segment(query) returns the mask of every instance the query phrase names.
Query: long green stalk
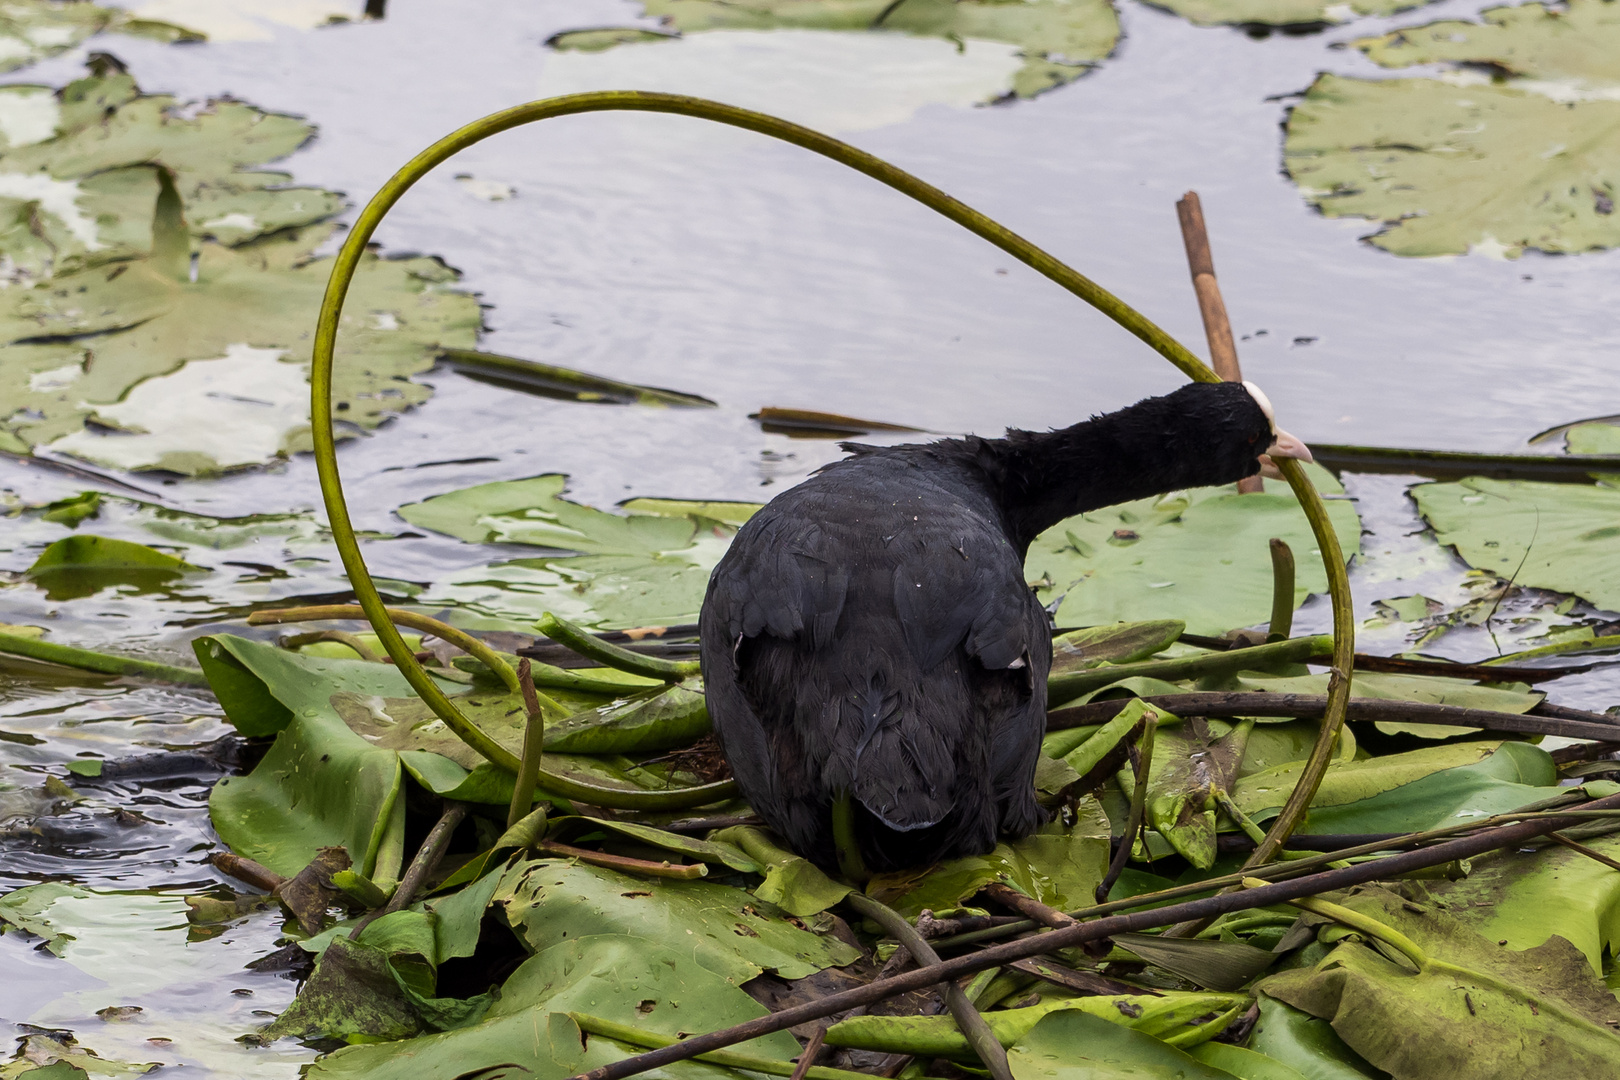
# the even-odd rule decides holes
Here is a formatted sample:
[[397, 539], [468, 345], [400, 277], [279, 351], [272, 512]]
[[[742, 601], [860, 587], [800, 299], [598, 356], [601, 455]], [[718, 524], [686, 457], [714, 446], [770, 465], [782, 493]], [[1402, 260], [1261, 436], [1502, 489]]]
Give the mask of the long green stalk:
[[[1165, 331], [1117, 297], [1035, 245], [922, 180], [848, 144], [788, 121], [729, 105], [688, 96], [636, 91], [602, 91], [556, 97], [510, 108], [465, 125], [417, 155], [390, 178], [360, 213], [333, 263], [316, 328], [311, 367], [311, 423], [314, 454], [333, 539], [358, 600], [389, 655], [424, 702], [456, 731], [474, 729], [417, 662], [390, 621], [359, 547], [346, 504], [336, 454], [332, 396], [334, 352], [345, 299], [361, 259], [385, 215], [416, 182], [459, 151], [518, 126], [557, 117], [603, 111], [636, 111], [684, 115], [757, 132], [801, 147], [848, 166], [924, 204], [991, 243], [1095, 307], [1157, 351], [1193, 381], [1219, 382], [1219, 376]], [[1342, 557], [1321, 499], [1297, 463], [1285, 460], [1279, 463], [1305, 510], [1321, 551], [1334, 599], [1335, 663], [1348, 683], [1353, 630], [1347, 618], [1349, 595]], [[485, 748], [490, 761], [514, 773], [519, 765], [516, 756], [496, 746]], [[1342, 721], [1342, 708], [1329, 710], [1317, 750], [1333, 747], [1328, 731]], [[1278, 823], [1292, 827], [1287, 807]], [[1349, 697], [1346, 684], [1339, 695]]]
[[1147, 677], [1171, 681], [1260, 669], [1273, 664], [1300, 662], [1310, 658], [1334, 654], [1334, 639], [1327, 635], [1314, 635], [1251, 647], [1178, 658], [1098, 667], [1054, 676], [1048, 682], [1048, 705], [1053, 709], [1089, 692], [1133, 677]]
[[118, 656], [44, 641], [36, 638], [0, 632], [0, 652], [21, 656], [81, 670], [110, 675], [140, 677], [177, 684], [207, 687], [209, 683], [201, 670]]

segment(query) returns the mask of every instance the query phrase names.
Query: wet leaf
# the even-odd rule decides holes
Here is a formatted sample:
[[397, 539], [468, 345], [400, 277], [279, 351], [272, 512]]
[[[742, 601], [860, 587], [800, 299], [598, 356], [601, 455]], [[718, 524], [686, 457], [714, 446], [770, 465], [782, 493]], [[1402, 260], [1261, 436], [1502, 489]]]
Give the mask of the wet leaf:
[[555, 399], [606, 404], [687, 407], [715, 407], [716, 403], [706, 398], [667, 389], [630, 384], [583, 372], [508, 356], [467, 349], [446, 349], [441, 355], [452, 367], [477, 381]]
[[[1329, 766], [1312, 806], [1319, 809], [1357, 802], [1445, 770], [1474, 764], [1488, 757], [1504, 743], [1477, 741], [1463, 744], [1442, 745], [1357, 761], [1337, 761]], [[1295, 761], [1244, 776], [1237, 780], [1232, 789], [1233, 801], [1251, 818], [1277, 810], [1285, 803], [1303, 767], [1303, 761]]]
[[[632, 822], [582, 817], [572, 819], [575, 829], [606, 830], [658, 848], [687, 856], [692, 860], [725, 866], [743, 873], [761, 873], [761, 865], [729, 836], [732, 830], [723, 830], [704, 840]], [[788, 909], [773, 897], [767, 898], [795, 915], [814, 913]]]
[[1343, 900], [1343, 904], [1403, 933], [1432, 958], [1454, 966], [1414, 972], [1410, 963], [1394, 961], [1368, 945], [1347, 939], [1314, 968], [1280, 973], [1259, 984], [1264, 993], [1331, 1022], [1336, 1033], [1363, 1058], [1401, 1080], [1419, 1080], [1449, 1073], [1479, 1078], [1601, 1074], [1620, 1052], [1620, 1005], [1570, 943], [1558, 937], [1526, 953], [1502, 948], [1431, 906], [1417, 904], [1373, 887]]
[[94, 34], [105, 32], [117, 32], [163, 41], [196, 40], [196, 33], [164, 23], [138, 18], [116, 7], [102, 7], [88, 2], [52, 0], [8, 0], [0, 24], [0, 72], [11, 71], [72, 49]]
[[1251, 1037], [1249, 1048], [1294, 1069], [1309, 1080], [1387, 1080], [1387, 1075], [1367, 1062], [1346, 1045], [1327, 1022], [1261, 993], [1258, 997], [1260, 1016]]
[[[611, 934], [576, 937], [571, 933], [524, 962], [503, 985], [501, 995], [482, 1022], [460, 1030], [399, 1042], [345, 1048], [318, 1061], [307, 1074], [313, 1080], [385, 1076], [409, 1080], [445, 1079], [489, 1073], [502, 1065], [541, 1080], [556, 1080], [628, 1055], [613, 1042], [593, 1037], [587, 1041], [565, 1014], [574, 1010], [671, 1036], [718, 1029], [764, 1015], [765, 1009], [725, 978], [712, 972], [672, 939]], [[780, 1032], [741, 1044], [739, 1050], [782, 1061], [798, 1055], [798, 1043], [787, 1032]], [[685, 1080], [735, 1080], [735, 1072], [684, 1061], [666, 1071]]]
[[303, 1038], [336, 1037], [355, 1035], [387, 1040], [407, 1038], [421, 1030], [422, 1021], [401, 990], [389, 968], [388, 955], [383, 950], [350, 941], [344, 934], [334, 938], [322, 955], [312, 976], [300, 991], [294, 1003], [260, 1034], [265, 1041], [287, 1036]]
[[202, 569], [176, 557], [138, 543], [88, 534], [78, 534], [61, 539], [48, 546], [26, 572], [26, 577], [45, 590], [48, 599], [61, 600], [89, 596], [108, 588], [125, 585], [138, 592], [158, 591], [180, 579], [184, 574]]
[[314, 935], [322, 930], [327, 910], [340, 890], [333, 882], [333, 874], [349, 870], [354, 862], [344, 847], [325, 847], [318, 849], [313, 860], [277, 890], [278, 899], [294, 915], [305, 935]]
[[1148, 659], [1177, 640], [1187, 627], [1180, 620], [1156, 620], [1095, 626], [1056, 635], [1053, 640], [1052, 674], [1095, 667], [1102, 663], [1123, 664]]
[[[904, 3], [876, 0], [643, 0], [644, 12], [680, 32], [781, 29], [851, 31], [881, 30], [958, 42], [969, 39], [1017, 45], [1025, 62], [1013, 76], [1007, 91], [1025, 99], [1075, 80], [1112, 52], [1120, 34], [1117, 14], [1106, 0], [908, 0]], [[625, 36], [626, 30], [590, 30], [591, 37], [562, 36], [556, 46], [599, 50], [626, 42], [645, 40], [645, 35]]]
[[911, 918], [922, 910], [947, 911], [992, 882], [1003, 882], [1057, 910], [1074, 910], [1094, 903], [1094, 891], [1105, 873], [1110, 853], [1108, 820], [1095, 798], [1078, 799], [1074, 824], [1050, 823], [1015, 843], [1000, 842], [989, 855], [965, 857], [922, 868], [879, 875], [868, 884], [867, 892]]
[[1573, 593], [1604, 609], [1620, 610], [1620, 524], [1620, 490], [1604, 486], [1495, 480], [1475, 477], [1456, 483], [1421, 484], [1410, 490], [1423, 517], [1434, 528], [1437, 542], [1454, 547], [1462, 558], [1471, 565], [1523, 586]]
[[600, 754], [626, 754], [649, 753], [689, 745], [712, 731], [703, 692], [676, 685], [657, 691], [650, 691], [577, 714], [547, 727], [544, 738], [545, 749], [557, 753]]
[[814, 934], [790, 924], [779, 909], [736, 888], [707, 882], [666, 879], [652, 883], [597, 866], [542, 860], [519, 863], [509, 871], [494, 899], [521, 940], [536, 948], [560, 939], [565, 931], [569, 937], [629, 933], [671, 943], [704, 967], [738, 986], [768, 968], [789, 979], [802, 977], [824, 967], [851, 963], [858, 952], [837, 939]]
[[852, 888], [830, 878], [809, 861], [777, 845], [765, 830], [751, 826], [738, 826], [715, 832], [711, 840], [734, 844], [763, 868], [764, 881], [753, 890], [754, 894], [796, 917], [807, 917], [825, 911], [843, 900]]
[[1620, 186], [1620, 146], [1609, 136], [1620, 124], [1620, 102], [1596, 99], [1566, 103], [1513, 86], [1460, 85], [1428, 79], [1357, 80], [1323, 73], [1288, 117], [1285, 168], [1313, 204], [1329, 217], [1365, 217], [1385, 224], [1367, 239], [1375, 245], [1399, 255], [1424, 256], [1479, 251], [1514, 257], [1527, 248], [1559, 253], [1574, 253], [1620, 243], [1620, 216], [1613, 213], [1614, 198]]
[[1394, 68], [1445, 62], [1486, 65], [1503, 73], [1540, 80], [1568, 80], [1577, 87], [1620, 83], [1620, 15], [1608, 0], [1572, 0], [1555, 8], [1541, 2], [1483, 9], [1479, 21], [1445, 20], [1354, 41], [1353, 45], [1383, 67]]
[[1568, 429], [1566, 436], [1566, 449], [1569, 454], [1594, 454], [1613, 455], [1620, 454], [1620, 424], [1591, 422], [1578, 424]]
[[[1019, 1045], [1051, 1014], [1073, 1011], [1163, 1040], [1179, 1040], [1194, 1044], [1216, 1035], [1218, 1029], [1195, 1033], [1198, 1021], [1248, 1003], [1248, 995], [1166, 992], [1156, 995], [1110, 995], [1049, 1000], [1030, 1007], [989, 1011], [983, 1015], [1003, 1046]], [[974, 1053], [950, 1016], [866, 1016], [848, 1019], [829, 1027], [826, 1044], [882, 1052], [900, 1052], [976, 1061]]]
[[1153, 6], [1165, 8], [1200, 26], [1225, 25], [1310, 27], [1350, 21], [1360, 16], [1383, 16], [1421, 6], [1433, 0], [1352, 0], [1348, 2], [1324, 0], [1152, 0]]
[[[1063, 596], [1056, 618], [1059, 626], [1080, 626], [1149, 619], [1178, 620], [1194, 633], [1219, 634], [1233, 628], [1263, 623], [1269, 618], [1272, 584], [1268, 539], [1281, 536], [1293, 547], [1298, 563], [1294, 604], [1326, 588], [1325, 577], [1307, 521], [1292, 494], [1274, 484], [1265, 494], [1238, 495], [1233, 488], [1206, 488], [1123, 504], [1063, 521], [1034, 540], [1026, 562], [1026, 576], [1033, 581], [1045, 578], [1055, 583], [1037, 592], [1044, 604]], [[1359, 551], [1360, 523], [1350, 502], [1333, 499], [1327, 505], [1346, 558]], [[1319, 489], [1331, 495], [1343, 490], [1327, 471], [1312, 466], [1309, 473]]]
[[[1211, 1041], [1190, 1049], [1190, 1056], [1203, 1063], [1225, 1071], [1243, 1080], [1307, 1080], [1306, 1075], [1290, 1065], [1247, 1048], [1227, 1043]], [[1343, 1077], [1323, 1075], [1319, 1080], [1343, 1080]], [[1309, 1080], [1318, 1080], [1314, 1074]]]
[[1237, 991], [1278, 960], [1276, 954], [1241, 942], [1193, 938], [1178, 938], [1149, 934], [1116, 935], [1114, 941], [1117, 946], [1149, 963], [1180, 976], [1205, 989], [1220, 991]]
[[1233, 1074], [1203, 1062], [1155, 1038], [1083, 1012], [1065, 1009], [1045, 1017], [1008, 1051], [1008, 1063], [1016, 1080], [1108, 1080], [1115, 1077], [1140, 1077], [1146, 1080], [1233, 1080]]

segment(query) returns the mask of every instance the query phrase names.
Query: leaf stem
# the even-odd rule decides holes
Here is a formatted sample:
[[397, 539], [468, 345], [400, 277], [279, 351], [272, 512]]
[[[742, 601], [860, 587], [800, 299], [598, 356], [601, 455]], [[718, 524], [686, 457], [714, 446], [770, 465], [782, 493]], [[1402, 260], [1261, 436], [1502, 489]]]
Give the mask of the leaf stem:
[[1143, 712], [1144, 725], [1138, 742], [1135, 776], [1126, 826], [1119, 848], [1114, 854], [1103, 878], [1096, 887], [1095, 896], [1099, 904], [1106, 902], [1108, 894], [1119, 877], [1130, 857], [1143, 823], [1147, 790], [1158, 720], [1158, 713], [1150, 708]]
[[1332, 637], [1325, 635], [1313, 635], [1262, 645], [1166, 660], [1157, 660], [1117, 665], [1107, 665], [1054, 676], [1048, 682], [1048, 707], [1057, 707], [1096, 689], [1133, 677], [1147, 677], [1171, 681], [1257, 669], [1276, 664], [1298, 662], [1314, 657], [1329, 655], [1334, 647]]
[[518, 771], [509, 810], [507, 825], [510, 829], [531, 812], [537, 778], [543, 752], [544, 716], [533, 681], [530, 661], [526, 658], [521, 660], [517, 673], [526, 712], [526, 721], [521, 764]]
[[81, 670], [116, 676], [138, 677], [182, 685], [208, 687], [209, 683], [201, 670], [118, 656], [44, 641], [36, 638], [0, 632], [0, 652], [21, 656]]
[[1291, 633], [1294, 610], [1294, 598], [1296, 575], [1295, 561], [1290, 546], [1281, 538], [1273, 537], [1268, 541], [1273, 572], [1273, 585], [1272, 606], [1267, 637], [1267, 642], [1287, 640]]
[[575, 624], [546, 611], [539, 619], [538, 628], [545, 636], [587, 658], [628, 673], [671, 682], [677, 682], [700, 673], [700, 663], [696, 661], [675, 661], [642, 655], [597, 638]]

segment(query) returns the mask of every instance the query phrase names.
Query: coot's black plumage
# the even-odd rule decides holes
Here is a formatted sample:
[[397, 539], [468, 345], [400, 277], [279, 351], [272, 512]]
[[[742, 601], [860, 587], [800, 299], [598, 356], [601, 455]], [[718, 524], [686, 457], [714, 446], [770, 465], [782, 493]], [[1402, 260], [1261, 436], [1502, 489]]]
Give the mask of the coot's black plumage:
[[754, 809], [792, 848], [826, 867], [837, 865], [832, 819], [834, 803], [847, 796], [853, 832], [868, 867], [878, 871], [990, 851], [997, 837], [1024, 837], [1046, 818], [1034, 799], [1032, 779], [1042, 737], [1051, 646], [1050, 621], [1023, 578], [1028, 545], [1044, 529], [1076, 513], [1176, 489], [1232, 482], [1260, 471], [1265, 452], [1309, 458], [1301, 444], [1275, 429], [1264, 396], [1240, 383], [1197, 384], [1061, 430], [1042, 434], [1011, 429], [1003, 439], [966, 438], [884, 448], [844, 444], [851, 455], [777, 497], [744, 526], [712, 575], [701, 616], [702, 661], [710, 716], [739, 785]]

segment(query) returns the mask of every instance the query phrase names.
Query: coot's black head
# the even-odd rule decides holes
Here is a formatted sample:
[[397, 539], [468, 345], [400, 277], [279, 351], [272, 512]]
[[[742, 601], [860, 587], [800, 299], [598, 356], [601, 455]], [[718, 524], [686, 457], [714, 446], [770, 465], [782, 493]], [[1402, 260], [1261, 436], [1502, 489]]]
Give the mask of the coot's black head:
[[1167, 413], [1142, 417], [1143, 423], [1161, 423], [1170, 418], [1173, 431], [1166, 439], [1184, 468], [1189, 466], [1209, 483], [1223, 483], [1260, 473], [1272, 478], [1282, 478], [1274, 459], [1286, 457], [1311, 462], [1310, 450], [1294, 436], [1277, 428], [1271, 403], [1254, 383], [1192, 383], [1161, 399], [1168, 408]]

